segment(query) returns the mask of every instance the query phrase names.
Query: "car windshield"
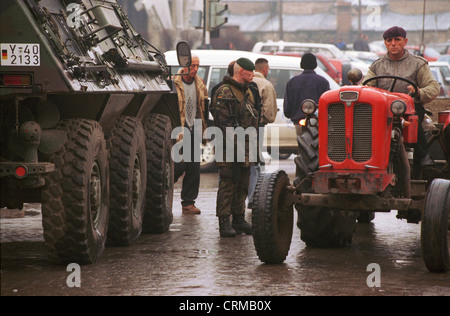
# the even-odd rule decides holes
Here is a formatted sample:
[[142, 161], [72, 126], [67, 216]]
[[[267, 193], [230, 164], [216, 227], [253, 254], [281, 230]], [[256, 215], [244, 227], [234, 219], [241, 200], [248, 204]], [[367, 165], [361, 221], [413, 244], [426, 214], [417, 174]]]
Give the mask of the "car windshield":
[[424, 52], [427, 56], [432, 57], [438, 58], [440, 57], [440, 53], [434, 49], [430, 47], [426, 47]]
[[441, 71], [443, 76], [446, 78], [450, 78], [450, 68], [446, 66], [441, 66], [443, 67], [439, 67], [440, 71]]
[[285, 91], [286, 90], [287, 82], [293, 77], [302, 73], [301, 72], [300, 70], [284, 69], [270, 69], [267, 78], [273, 85], [275, 88], [278, 100], [279, 99], [284, 99]]

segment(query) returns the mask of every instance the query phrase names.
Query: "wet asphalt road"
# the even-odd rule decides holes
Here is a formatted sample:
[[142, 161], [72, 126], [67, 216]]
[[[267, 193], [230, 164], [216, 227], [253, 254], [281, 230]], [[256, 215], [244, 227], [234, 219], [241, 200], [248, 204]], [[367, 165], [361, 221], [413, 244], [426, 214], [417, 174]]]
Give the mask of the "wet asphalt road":
[[[217, 187], [217, 174], [202, 174], [200, 194], [197, 205], [203, 212], [200, 216], [182, 215], [180, 201], [180, 182], [176, 184], [174, 202], [174, 221], [168, 233], [160, 235], [142, 235], [132, 247], [107, 247], [98, 264], [80, 267], [80, 287], [69, 287], [67, 282], [73, 270], [66, 271], [66, 266], [56, 265], [48, 260], [45, 252], [39, 211], [21, 218], [1, 220], [1, 295], [134, 295], [157, 296], [284, 296], [311, 295], [443, 295], [450, 296], [450, 274], [435, 274], [428, 272], [422, 260], [420, 244], [420, 226], [396, 219], [396, 212], [378, 213], [372, 224], [358, 224], [352, 245], [341, 249], [308, 249], [300, 239], [300, 231], [295, 227], [290, 253], [285, 263], [281, 265], [267, 265], [260, 262], [256, 254], [251, 236], [240, 236], [230, 239], [220, 239], [215, 211]], [[287, 171], [292, 181], [295, 168], [292, 156], [289, 160], [281, 162], [280, 168]], [[376, 270], [367, 269], [372, 262], [378, 265], [377, 275], [371, 274]], [[368, 281], [380, 281], [379, 287], [368, 287]], [[28, 205], [29, 209], [40, 210], [40, 205]], [[248, 210], [247, 219], [252, 219]], [[273, 164], [268, 170], [276, 168]]]

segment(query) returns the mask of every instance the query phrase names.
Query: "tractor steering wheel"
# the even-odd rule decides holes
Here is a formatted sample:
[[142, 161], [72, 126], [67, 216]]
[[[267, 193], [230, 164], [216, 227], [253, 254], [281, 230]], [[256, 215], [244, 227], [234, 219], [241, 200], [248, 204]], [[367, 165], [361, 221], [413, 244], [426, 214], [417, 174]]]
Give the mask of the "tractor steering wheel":
[[402, 77], [396, 76], [387, 75], [383, 75], [381, 76], [377, 76], [370, 78], [363, 82], [363, 85], [367, 85], [368, 82], [379, 79], [393, 79], [393, 82], [391, 87], [389, 91], [392, 93], [396, 84], [397, 80], [400, 80], [408, 83], [414, 87], [415, 92], [409, 95], [412, 97], [414, 97], [418, 95], [418, 88], [416, 84], [408, 79]]

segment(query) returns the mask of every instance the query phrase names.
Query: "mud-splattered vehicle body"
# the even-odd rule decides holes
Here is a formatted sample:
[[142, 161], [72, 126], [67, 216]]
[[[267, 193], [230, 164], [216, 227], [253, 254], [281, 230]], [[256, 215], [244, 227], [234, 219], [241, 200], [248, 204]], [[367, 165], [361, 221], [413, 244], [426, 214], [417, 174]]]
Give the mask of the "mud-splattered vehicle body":
[[[143, 231], [159, 233], [167, 231], [172, 221], [173, 163], [170, 156], [172, 147], [171, 130], [180, 123], [177, 100], [170, 81], [170, 71], [161, 53], [147, 42], [137, 33], [116, 1], [76, 0], [3, 0], [0, 5], [1, 52], [0, 83], [0, 157], [1, 207], [22, 208], [24, 203], [34, 202], [42, 204], [44, 235], [47, 247], [51, 256], [62, 262], [92, 263], [98, 260], [107, 240], [109, 244], [130, 245]], [[189, 62], [190, 52], [187, 46], [185, 59]]]

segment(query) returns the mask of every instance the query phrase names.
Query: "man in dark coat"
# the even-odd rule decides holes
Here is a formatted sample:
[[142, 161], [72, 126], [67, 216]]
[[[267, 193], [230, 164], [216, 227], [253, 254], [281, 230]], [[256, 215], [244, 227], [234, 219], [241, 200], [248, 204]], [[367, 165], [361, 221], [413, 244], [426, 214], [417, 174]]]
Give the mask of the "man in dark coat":
[[304, 69], [303, 73], [290, 79], [287, 84], [284, 102], [284, 115], [288, 118], [292, 120], [296, 128], [297, 136], [301, 136], [302, 132], [302, 126], [299, 125], [299, 121], [305, 117], [304, 113], [301, 110], [301, 104], [304, 100], [309, 99], [314, 100], [317, 104], [321, 95], [330, 89], [329, 82], [323, 77], [317, 74], [314, 70], [317, 66], [317, 61], [316, 56], [310, 53], [306, 53], [302, 58], [301, 63], [301, 68]]

